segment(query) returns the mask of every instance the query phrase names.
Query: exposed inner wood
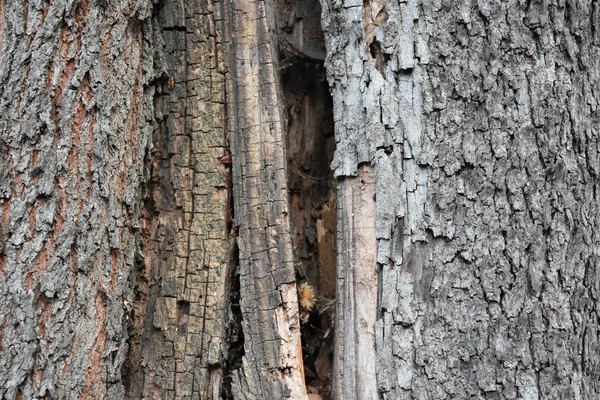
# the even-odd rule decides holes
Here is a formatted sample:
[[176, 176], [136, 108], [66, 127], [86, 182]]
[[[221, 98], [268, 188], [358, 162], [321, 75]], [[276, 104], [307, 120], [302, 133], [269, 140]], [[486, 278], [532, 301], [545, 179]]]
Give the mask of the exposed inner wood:
[[339, 182], [337, 198], [338, 209], [337, 254], [337, 287], [335, 347], [334, 373], [335, 377], [333, 393], [335, 399], [378, 399], [375, 370], [376, 366], [375, 339], [375, 327], [377, 304], [378, 278], [376, 255], [377, 240], [375, 227], [376, 215], [375, 186], [375, 167], [362, 163], [358, 168], [357, 177], [347, 177]]
[[233, 189], [235, 213], [234, 223], [239, 229], [238, 243], [239, 251], [240, 300], [244, 337], [244, 352], [241, 369], [234, 371], [231, 388], [233, 396], [238, 399], [278, 398], [306, 399], [306, 392], [299, 353], [300, 329], [292, 241], [289, 222], [289, 207], [285, 156], [284, 117], [282, 113], [276, 40], [271, 31], [273, 11], [269, 2], [237, 0], [232, 3], [231, 25], [233, 30], [233, 69], [234, 91], [228, 94], [230, 108], [228, 112], [233, 168]]

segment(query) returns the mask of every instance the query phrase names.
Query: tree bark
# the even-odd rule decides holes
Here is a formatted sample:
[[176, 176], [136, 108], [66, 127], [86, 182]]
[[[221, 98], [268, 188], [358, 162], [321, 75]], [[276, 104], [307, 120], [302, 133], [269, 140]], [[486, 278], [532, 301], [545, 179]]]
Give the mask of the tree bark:
[[[467, 2], [393, 2], [376, 1], [323, 1], [323, 23], [328, 56], [326, 63], [333, 96], [337, 150], [332, 167], [337, 177], [354, 180], [364, 162], [375, 166], [377, 257], [379, 288], [377, 332], [370, 351], [377, 351], [377, 368], [357, 376], [355, 382], [336, 385], [336, 398], [356, 398], [376, 374], [378, 387], [364, 398], [406, 399], [471, 398], [508, 399], [516, 398], [589, 399], [599, 397], [598, 302], [598, 176], [599, 167], [597, 93], [599, 53], [598, 8], [593, 3]], [[355, 286], [343, 282], [337, 295], [342, 330], [356, 318], [348, 300], [356, 296]], [[358, 342], [336, 344], [336, 371], [354, 371], [362, 360], [361, 355], [348, 357], [348, 345], [358, 349]], [[338, 235], [352, 226], [351, 213], [339, 211]], [[354, 272], [351, 264], [339, 264], [338, 280]], [[343, 255], [354, 248], [342, 242], [337, 254]], [[373, 248], [364, 246], [353, 258], [368, 254]], [[338, 208], [357, 207], [356, 202]]]
[[[281, 398], [390, 399], [470, 398], [487, 399], [595, 399], [600, 395], [598, 194], [600, 165], [599, 126], [600, 12], [595, 2], [434, 2], [369, 0], [321, 0], [324, 43], [317, 25], [318, 6], [308, 1], [198, 1], [103, 0], [0, 2], [0, 394], [1, 398], [210, 399], [277, 399]], [[299, 310], [296, 282], [310, 284], [316, 306]], [[332, 100], [327, 97], [322, 69], [324, 59]]]
[[138, 1], [119, 1], [118, 9], [103, 2], [55, 0], [49, 4], [42, 1], [22, 2], [0, 1], [0, 110], [0, 202], [2, 211], [0, 230], [0, 396], [5, 399], [58, 398], [123, 398], [121, 366], [128, 353], [128, 328], [132, 306], [132, 285], [138, 248], [138, 236], [143, 162], [151, 127], [153, 91], [153, 30], [150, 4]]

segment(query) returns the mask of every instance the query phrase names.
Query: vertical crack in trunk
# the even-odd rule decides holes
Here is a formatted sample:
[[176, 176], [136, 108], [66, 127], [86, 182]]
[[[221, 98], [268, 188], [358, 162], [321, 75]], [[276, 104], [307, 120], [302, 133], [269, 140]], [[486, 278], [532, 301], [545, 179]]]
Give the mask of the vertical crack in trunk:
[[295, 270], [299, 293], [303, 363], [307, 393], [330, 398], [331, 388], [333, 356], [335, 284], [335, 240], [336, 222], [335, 185], [330, 165], [335, 149], [333, 126], [333, 106], [326, 79], [324, 65], [325, 45], [320, 24], [321, 6], [317, 0], [306, 1], [289, 0], [277, 2], [277, 27], [280, 56], [280, 71], [286, 122], [286, 139], [290, 221], [294, 248]]
[[300, 58], [290, 53], [282, 45], [283, 61], [292, 63], [282, 71], [283, 89], [287, 114], [287, 154], [290, 212], [293, 239], [297, 281], [299, 285], [307, 283], [316, 293], [316, 304], [312, 308], [309, 297], [312, 293], [305, 290], [300, 293], [301, 300], [309, 300], [301, 308], [302, 332], [302, 343], [306, 384], [309, 392], [319, 393], [327, 397], [330, 393], [332, 365], [333, 305], [335, 294], [335, 267], [334, 234], [336, 227], [335, 189], [332, 171], [329, 167], [334, 150], [332, 106], [322, 63]]
[[[233, 178], [230, 172], [227, 181], [228, 190], [227, 229], [229, 236], [229, 268], [227, 280], [228, 284], [229, 310], [226, 332], [227, 357], [224, 361], [223, 372], [223, 383], [220, 389], [222, 399], [227, 400], [234, 400], [233, 383], [233, 375], [243, 367], [243, 358], [245, 354], [244, 347], [245, 342], [242, 324], [242, 313], [240, 303], [240, 277], [239, 268], [240, 264], [239, 253], [239, 248], [237, 244], [237, 240], [239, 233], [238, 227], [234, 224], [235, 214], [235, 203], [233, 193]], [[228, 132], [228, 126], [230, 120], [229, 111], [230, 106], [228, 102], [231, 96], [227, 96], [227, 91], [232, 92], [232, 86], [234, 83], [230, 78], [224, 86], [224, 96], [226, 106], [224, 120], [226, 123], [224, 126], [224, 131], [228, 152], [224, 157], [229, 161], [231, 160], [230, 142]]]
[[237, 233], [237, 228], [232, 228], [230, 235], [230, 267], [228, 279], [229, 285], [229, 318], [226, 331], [227, 357], [224, 361], [223, 372], [224, 379], [221, 389], [221, 398], [227, 400], [234, 400], [234, 395], [232, 389], [234, 371], [238, 370], [242, 368], [242, 360], [245, 354], [244, 347], [244, 335], [242, 327], [242, 314], [240, 306], [240, 286], [239, 263], [239, 250], [236, 243]]

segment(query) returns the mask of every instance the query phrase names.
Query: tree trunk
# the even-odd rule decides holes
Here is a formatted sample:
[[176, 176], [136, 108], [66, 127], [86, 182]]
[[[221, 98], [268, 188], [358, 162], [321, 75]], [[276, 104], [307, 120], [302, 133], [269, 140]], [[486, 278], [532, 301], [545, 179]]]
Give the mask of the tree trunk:
[[[332, 166], [341, 182], [339, 195], [348, 202], [338, 205], [338, 255], [356, 262], [338, 261], [338, 316], [341, 320], [335, 359], [338, 380], [334, 398], [436, 399], [447, 398], [511, 398], [594, 399], [600, 394], [598, 303], [598, 177], [599, 167], [597, 94], [593, 89], [598, 83], [599, 52], [598, 7], [591, 2], [561, 3], [501, 2], [392, 2], [376, 1], [323, 1], [323, 23], [328, 57], [326, 65], [332, 89], [337, 150]], [[356, 246], [369, 234], [347, 241], [360, 221], [349, 209], [364, 209], [365, 198], [343, 195], [364, 172], [368, 163], [375, 169], [378, 296], [376, 332], [374, 339], [366, 330], [362, 340], [370, 340], [370, 351], [361, 340], [348, 341], [345, 331], [359, 332], [357, 301], [366, 307], [363, 293], [374, 288], [370, 276], [357, 280], [359, 259], [370, 256], [376, 246]], [[373, 351], [377, 354], [377, 367], [365, 373], [364, 366]], [[363, 268], [373, 271], [375, 262]]]
[[145, 152], [152, 127], [153, 73], [153, 29], [150, 4], [138, 1], [120, 1], [117, 7], [101, 2], [56, 0], [50, 4], [42, 1], [22, 2], [0, 1], [0, 107], [2, 111], [0, 119], [0, 200], [2, 211], [0, 230], [0, 397], [7, 399], [56, 398], [124, 398], [121, 366], [129, 353], [128, 329], [133, 305], [132, 285], [139, 248], [140, 191]]
[[0, 397], [10, 399], [49, 398], [164, 399], [375, 399], [512, 398], [595, 399], [600, 395], [598, 210], [599, 156], [598, 75], [600, 60], [600, 12], [595, 2], [435, 2], [368, 0], [321, 0], [292, 1], [107, 0], [0, 2]]

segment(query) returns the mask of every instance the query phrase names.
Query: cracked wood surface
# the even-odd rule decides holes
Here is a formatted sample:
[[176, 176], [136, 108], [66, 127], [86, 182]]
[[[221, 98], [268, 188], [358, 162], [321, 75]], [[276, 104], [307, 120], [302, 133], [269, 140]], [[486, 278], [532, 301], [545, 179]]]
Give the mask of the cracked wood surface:
[[[142, 225], [144, 263], [137, 276], [135, 291], [135, 317], [131, 340], [132, 346], [125, 372], [128, 377], [127, 398], [193, 399], [221, 399], [224, 380], [223, 371], [227, 354], [227, 335], [229, 308], [229, 289], [227, 285], [230, 251], [227, 222], [229, 214], [229, 168], [217, 159], [226, 153], [225, 102], [225, 82], [229, 63], [223, 14], [224, 4], [220, 2], [183, 1], [165, 3], [158, 10], [156, 23], [158, 27], [157, 50], [161, 50], [165, 80], [155, 98], [154, 130], [147, 164], [148, 183], [144, 199]], [[167, 83], [170, 78], [174, 81], [172, 87]]]
[[[472, 398], [501, 399], [594, 399], [600, 395], [598, 303], [599, 227], [598, 191], [599, 175], [598, 92], [600, 53], [599, 7], [591, 2], [398, 2], [322, 1], [328, 77], [332, 89], [337, 149], [333, 164], [337, 177], [354, 177], [361, 162], [375, 165], [379, 283], [379, 301], [376, 331], [377, 370], [364, 373], [375, 375], [380, 399]], [[335, 360], [347, 371], [357, 365], [358, 358], [340, 358], [339, 350]], [[340, 303], [352, 295], [338, 292]]]
[[233, 183], [235, 223], [239, 228], [238, 244], [239, 248], [240, 300], [245, 341], [244, 346], [243, 369], [236, 371], [233, 384], [234, 397], [239, 399], [284, 398], [298, 399], [307, 398], [301, 367], [300, 332], [291, 235], [288, 217], [288, 202], [284, 130], [279, 83], [276, 40], [272, 35], [274, 26], [272, 4], [268, 1], [247, 1], [233, 0], [231, 22], [233, 38], [233, 66], [234, 92], [227, 95], [232, 99], [229, 110], [231, 125], [230, 137], [233, 160]]

